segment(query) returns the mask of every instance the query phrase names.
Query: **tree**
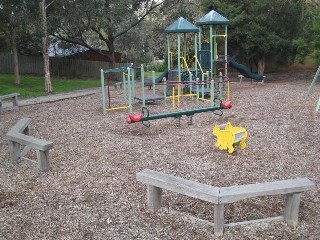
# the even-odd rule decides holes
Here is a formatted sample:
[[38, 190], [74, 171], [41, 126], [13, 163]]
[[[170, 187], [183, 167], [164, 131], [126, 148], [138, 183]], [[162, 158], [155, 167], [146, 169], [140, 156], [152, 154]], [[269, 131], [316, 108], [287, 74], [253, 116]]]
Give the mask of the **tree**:
[[320, 2], [316, 0], [311, 0], [306, 2], [304, 12], [302, 17], [303, 21], [303, 26], [300, 32], [301, 33], [298, 38], [294, 40], [294, 48], [296, 56], [294, 59], [300, 63], [304, 62], [306, 56], [310, 55], [316, 64], [320, 64]]
[[64, 41], [85, 47], [103, 55], [103, 53], [97, 49], [107, 49], [110, 53], [112, 57], [111, 62], [113, 64], [115, 59], [114, 55], [115, 51], [115, 41], [119, 38], [127, 33], [145, 19], [146, 16], [152, 12], [156, 8], [165, 2], [166, 0], [157, 1], [155, 0], [133, 0], [129, 1], [125, 0], [97, 0], [91, 1], [89, 5], [86, 0], [81, 0], [75, 1], [69, 0], [60, 4], [61, 21], [57, 27], [57, 31], [50, 33], [54, 36]]
[[0, 3], [0, 18], [1, 22], [0, 27], [0, 31], [4, 33], [5, 36], [10, 44], [13, 55], [13, 61], [15, 80], [15, 84], [18, 85], [20, 84], [20, 80], [18, 60], [17, 39], [18, 29], [19, 31], [20, 24], [23, 20], [24, 15], [26, 7], [25, 1], [21, 0], [2, 0]]
[[47, 15], [46, 11], [47, 7], [51, 5], [54, 1], [50, 1], [52, 2], [47, 5], [46, 2], [46, 0], [41, 0], [40, 3], [40, 10], [42, 18], [42, 53], [44, 62], [45, 82], [45, 91], [48, 92], [52, 92], [53, 90], [51, 82], [50, 71], [49, 58], [48, 41], [47, 22]]
[[[177, 0], [173, 1], [167, 1], [156, 11], [155, 11], [150, 15], [147, 23], [148, 27], [145, 32], [146, 38], [148, 40], [150, 48], [154, 54], [160, 58], [162, 58], [167, 54], [166, 49], [166, 39], [165, 28], [182, 16], [192, 23], [195, 23], [202, 15], [199, 1], [195, 0]], [[194, 40], [189, 38], [190, 42], [188, 46], [194, 46]], [[194, 51], [194, 47], [191, 47], [188, 52]]]
[[281, 64], [285, 64], [293, 60], [294, 51], [293, 50], [293, 40], [296, 39], [302, 26], [302, 13], [304, 1], [294, 0], [271, 0], [267, 1], [253, 0], [244, 0], [240, 2], [232, 0], [202, 0], [202, 4], [203, 10], [208, 11], [208, 7], [212, 7], [218, 12], [230, 20], [229, 43], [229, 51], [242, 61], [254, 64], [258, 67], [258, 73], [263, 74], [266, 61], [271, 59]]

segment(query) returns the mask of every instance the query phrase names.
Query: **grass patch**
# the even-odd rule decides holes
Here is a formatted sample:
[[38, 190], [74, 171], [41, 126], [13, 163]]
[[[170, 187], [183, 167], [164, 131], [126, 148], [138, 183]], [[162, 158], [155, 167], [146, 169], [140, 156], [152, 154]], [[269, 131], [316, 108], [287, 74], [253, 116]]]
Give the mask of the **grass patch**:
[[[144, 74], [145, 78], [152, 78], [152, 71], [146, 71]], [[162, 73], [163, 72], [155, 72], [155, 77], [159, 77]]]
[[[0, 95], [3, 95], [16, 92], [20, 94], [19, 98], [31, 98], [41, 96], [50, 95], [44, 91], [44, 77], [29, 76], [25, 75], [20, 76], [21, 85], [15, 85], [14, 74], [0, 74]], [[85, 80], [71, 79], [73, 80], [67, 79], [56, 79], [52, 78], [53, 94], [56, 93], [69, 92], [77, 90], [86, 89], [100, 86], [100, 80]]]

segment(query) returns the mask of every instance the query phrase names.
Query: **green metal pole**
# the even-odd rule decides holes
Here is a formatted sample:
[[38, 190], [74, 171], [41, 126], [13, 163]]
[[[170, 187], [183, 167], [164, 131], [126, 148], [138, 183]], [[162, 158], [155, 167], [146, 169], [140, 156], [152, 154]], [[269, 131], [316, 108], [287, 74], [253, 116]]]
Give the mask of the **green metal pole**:
[[103, 69], [100, 70], [101, 76], [101, 84], [102, 96], [102, 100], [103, 114], [106, 114], [106, 106], [105, 91], [105, 86], [104, 81], [105, 83], [104, 73]]
[[155, 96], [156, 91], [155, 78], [155, 72], [153, 69], [152, 74], [152, 80], [153, 86], [152, 87], [153, 93]]
[[198, 72], [197, 59], [198, 54], [197, 45], [197, 33], [195, 33], [194, 40], [194, 48], [195, 52], [194, 55], [195, 53], [194, 65], [196, 77], [198, 76]]
[[228, 55], [227, 51], [228, 47], [227, 49], [228, 45], [228, 28], [226, 24], [225, 29], [225, 73], [226, 77], [228, 75], [228, 71], [227, 60], [228, 59], [227, 55]]
[[180, 50], [181, 46], [180, 47], [181, 38], [180, 33], [178, 33], [178, 79], [180, 83], [181, 81], [181, 66], [180, 62], [181, 63], [180, 59], [181, 53], [181, 48]]
[[320, 105], [320, 97], [319, 97], [317, 105], [315, 111], [318, 112]]
[[214, 59], [213, 56], [214, 54], [212, 38], [213, 36], [213, 27], [214, 26], [210, 25], [210, 37], [209, 35], [210, 39], [210, 61], [211, 75], [212, 79], [213, 77], [213, 63]]
[[129, 113], [132, 113], [132, 100], [131, 85], [130, 77], [131, 75], [131, 70], [128, 66], [127, 70], [128, 72], [128, 78], [127, 76], [128, 80], [128, 95], [129, 109]]
[[127, 94], [127, 86], [125, 72], [123, 72], [123, 83], [124, 95], [124, 99], [128, 99]]
[[200, 83], [199, 78], [197, 78], [197, 83], [196, 88], [197, 94], [196, 103], [198, 107], [199, 103], [199, 99], [200, 95], [199, 88], [199, 81]]
[[145, 93], [144, 78], [144, 67], [142, 63], [141, 66], [141, 76], [142, 92], [142, 106], [145, 107]]
[[213, 73], [213, 77], [216, 77], [217, 75], [216, 67], [216, 63], [215, 60], [216, 62], [217, 52], [217, 39], [216, 34], [216, 30], [215, 26], [213, 30], [214, 38], [213, 36], [214, 42], [214, 51], [213, 55], [214, 59], [213, 58], [214, 62], [213, 69], [214, 69]]
[[199, 47], [200, 52], [202, 49], [201, 43], [202, 39], [201, 40], [202, 30], [200, 26], [199, 31], [199, 43], [198, 41]]
[[167, 64], [168, 72], [171, 68], [171, 63], [170, 48], [170, 38], [169, 34], [166, 34], [167, 44], [167, 62], [168, 60]]
[[[186, 54], [187, 50], [187, 45], [186, 47], [187, 43], [186, 33], [184, 33], [183, 38], [184, 36], [183, 43], [183, 56], [185, 60], [186, 63], [187, 56], [187, 52]], [[185, 67], [186, 69], [186, 66]]]
[[204, 76], [202, 73], [202, 84], [201, 88], [202, 94], [202, 99], [204, 99], [204, 91], [205, 85], [204, 80]]
[[134, 98], [136, 94], [135, 93], [135, 71], [133, 67], [131, 70], [132, 87], [132, 103], [134, 99]]
[[[181, 58], [180, 60], [181, 54], [181, 35], [182, 34], [178, 33], [178, 78], [179, 84], [180, 84], [181, 80]], [[180, 92], [180, 86], [182, 85], [179, 85], [178, 84], [178, 95]]]
[[211, 91], [210, 96], [211, 107], [213, 107], [215, 105], [214, 100], [214, 79], [211, 79], [210, 90]]
[[318, 69], [315, 75], [311, 84], [308, 89], [308, 91], [305, 97], [305, 100], [307, 100], [309, 96], [316, 81], [316, 80], [318, 77], [320, 73], [320, 64], [318, 68]]

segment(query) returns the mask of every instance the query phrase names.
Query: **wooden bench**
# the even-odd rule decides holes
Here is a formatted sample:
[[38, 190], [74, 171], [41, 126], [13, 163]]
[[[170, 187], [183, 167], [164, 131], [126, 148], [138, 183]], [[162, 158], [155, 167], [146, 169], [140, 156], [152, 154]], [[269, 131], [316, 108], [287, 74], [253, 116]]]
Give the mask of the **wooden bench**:
[[[278, 181], [244, 185], [228, 187], [216, 187], [184, 179], [174, 176], [146, 169], [136, 174], [137, 180], [146, 184], [147, 184], [147, 203], [149, 208], [153, 211], [157, 211], [161, 206], [161, 201], [162, 189], [168, 190], [192, 197], [213, 203], [215, 204], [214, 209], [214, 234], [223, 234], [224, 226], [228, 226], [228, 227], [245, 224], [260, 222], [281, 221], [285, 221], [290, 227], [295, 228], [298, 224], [298, 216], [301, 192], [313, 189], [316, 185], [307, 178], [301, 178]], [[286, 197], [283, 216], [235, 223], [224, 224], [224, 204], [231, 203], [241, 200], [251, 198], [263, 196], [277, 195], [285, 193]]]
[[[243, 78], [246, 78], [244, 76], [240, 74], [239, 76], [238, 74], [239, 82], [242, 83]], [[263, 84], [266, 77], [267, 76], [263, 76], [263, 80], [259, 82], [261, 82]], [[254, 80], [252, 78], [251, 80], [251, 84], [252, 84]]]
[[[38, 164], [39, 169], [42, 171], [46, 171], [50, 170], [51, 166], [50, 162], [49, 151], [53, 146], [53, 142], [36, 138], [29, 135], [29, 125], [31, 122], [31, 118], [23, 118], [16, 123], [9, 131], [6, 136], [8, 140], [9, 150], [11, 160], [13, 163], [17, 163], [19, 159], [28, 161], [34, 163]], [[33, 149], [35, 149], [37, 158], [36, 160], [31, 159], [25, 156]]]
[[113, 87], [114, 85], [114, 89], [117, 89], [118, 85], [120, 89], [122, 88], [123, 84], [122, 82], [116, 82], [118, 83], [114, 83]]
[[10, 94], [5, 95], [1, 96], [0, 97], [0, 114], [2, 111], [2, 100], [9, 99], [11, 98], [12, 100], [13, 108], [18, 107], [18, 97], [19, 93], [12, 93]]

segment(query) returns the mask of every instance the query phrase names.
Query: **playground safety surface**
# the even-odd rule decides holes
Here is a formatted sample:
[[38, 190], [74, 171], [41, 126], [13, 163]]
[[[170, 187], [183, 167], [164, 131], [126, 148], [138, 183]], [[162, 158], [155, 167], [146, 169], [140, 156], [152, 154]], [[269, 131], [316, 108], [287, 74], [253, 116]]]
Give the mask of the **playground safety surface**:
[[[102, 115], [101, 91], [94, 89], [87, 95], [67, 95], [63, 98], [52, 98], [50, 102], [28, 100], [30, 104], [21, 105], [19, 109], [3, 112], [0, 121], [0, 239], [271, 239], [320, 239], [320, 158], [320, 113], [315, 113], [314, 108], [319, 97], [320, 85], [316, 83], [307, 103], [304, 98], [314, 73], [268, 74], [264, 84], [247, 82], [231, 84], [231, 99], [234, 106], [220, 117], [209, 112], [194, 115], [192, 126], [187, 125], [187, 119], [182, 118], [180, 127], [176, 127], [171, 118], [151, 121], [150, 129], [139, 123], [126, 125], [127, 112], [123, 111], [108, 111], [106, 115]], [[303, 177], [307, 177], [317, 185], [316, 189], [302, 194], [298, 228], [294, 230], [281, 223], [262, 223], [226, 228], [223, 237], [214, 237], [212, 224], [214, 206], [206, 202], [170, 192], [164, 192], [162, 209], [155, 213], [148, 211], [145, 198], [146, 190], [144, 185], [136, 181], [136, 173], [146, 168], [215, 186], [228, 186]], [[50, 152], [52, 170], [48, 172], [39, 172], [36, 167], [25, 162], [14, 165], [10, 164], [6, 134], [15, 123], [23, 117], [31, 117], [30, 135], [52, 141], [55, 147]], [[280, 196], [240, 201], [226, 206], [226, 222], [244, 221], [279, 215], [283, 200]], [[247, 148], [242, 151], [238, 147], [232, 155], [214, 148], [215, 139], [212, 133], [213, 125], [228, 122], [243, 127], [248, 131]], [[167, 107], [160, 103], [147, 105], [151, 114], [188, 109], [197, 107], [192, 99], [182, 98], [180, 108], [173, 110], [169, 100]], [[124, 105], [122, 89], [111, 89], [111, 100], [114, 105]], [[135, 113], [141, 112], [141, 103], [135, 102], [133, 108]], [[202, 102], [199, 107], [205, 107], [208, 103]]]

